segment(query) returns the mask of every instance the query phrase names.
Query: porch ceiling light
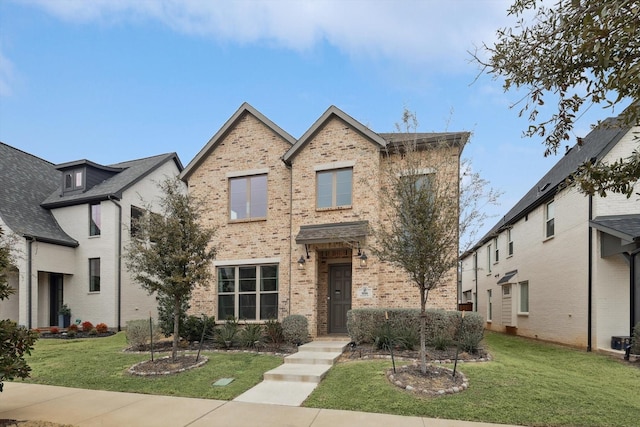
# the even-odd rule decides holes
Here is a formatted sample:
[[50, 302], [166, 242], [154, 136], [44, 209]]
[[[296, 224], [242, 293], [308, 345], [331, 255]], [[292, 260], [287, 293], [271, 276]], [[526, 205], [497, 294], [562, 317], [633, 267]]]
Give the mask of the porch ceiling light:
[[298, 261], [298, 267], [299, 269], [303, 269], [306, 262], [305, 257], [301, 255], [300, 259]]

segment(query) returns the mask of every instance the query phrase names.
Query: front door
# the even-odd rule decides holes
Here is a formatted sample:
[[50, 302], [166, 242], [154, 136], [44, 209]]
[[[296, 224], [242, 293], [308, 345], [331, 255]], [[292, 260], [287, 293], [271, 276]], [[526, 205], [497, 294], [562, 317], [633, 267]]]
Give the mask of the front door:
[[60, 308], [62, 307], [63, 301], [63, 274], [51, 273], [49, 274], [50, 296], [50, 320], [49, 322], [50, 326], [57, 326], [59, 322], [58, 317]]
[[329, 333], [347, 333], [347, 313], [351, 308], [352, 264], [331, 265], [329, 269]]

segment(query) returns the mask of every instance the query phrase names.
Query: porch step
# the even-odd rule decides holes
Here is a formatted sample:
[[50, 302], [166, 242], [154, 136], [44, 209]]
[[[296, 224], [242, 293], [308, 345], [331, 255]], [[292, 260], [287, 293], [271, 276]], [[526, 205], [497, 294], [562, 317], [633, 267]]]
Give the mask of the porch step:
[[345, 341], [314, 341], [303, 345], [298, 348], [298, 352], [335, 352], [342, 353], [346, 348], [349, 342]]
[[264, 374], [264, 380], [271, 381], [302, 382], [315, 383], [319, 383], [333, 365], [284, 363], [276, 368]]
[[300, 351], [286, 357], [284, 360], [285, 364], [299, 364], [322, 365], [327, 365], [331, 366], [340, 356], [343, 352], [329, 352], [307, 351]]

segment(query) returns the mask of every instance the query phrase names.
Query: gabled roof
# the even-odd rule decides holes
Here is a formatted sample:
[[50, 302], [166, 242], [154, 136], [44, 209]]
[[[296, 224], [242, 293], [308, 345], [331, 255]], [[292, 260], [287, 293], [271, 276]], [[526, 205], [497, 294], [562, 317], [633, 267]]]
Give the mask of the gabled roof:
[[251, 114], [275, 133], [292, 145], [296, 142], [295, 138], [281, 128], [245, 101], [240, 107], [227, 121], [222, 127], [207, 143], [193, 159], [189, 163], [180, 175], [181, 179], [186, 181], [191, 174], [198, 166], [209, 154], [227, 135], [235, 126], [238, 121], [246, 114]]
[[468, 251], [463, 254], [461, 258], [464, 258], [502, 231], [510, 227], [521, 218], [542, 204], [552, 199], [566, 179], [573, 173], [585, 162], [591, 160], [599, 161], [630, 131], [631, 127], [616, 125], [617, 119], [613, 118], [608, 118], [599, 126], [590, 132], [584, 139], [580, 139], [515, 205], [481, 240]]
[[44, 160], [2, 143], [0, 143], [0, 207], [0, 216], [7, 226], [14, 232], [25, 237], [31, 237], [41, 241], [74, 247], [78, 246], [78, 242], [63, 231], [51, 213], [39, 205], [45, 198], [58, 189], [62, 175], [53, 164]]
[[[166, 154], [109, 165], [107, 169], [119, 172], [104, 181], [81, 193], [66, 194], [62, 195], [59, 186], [61, 182], [59, 178], [56, 182], [57, 189], [46, 198], [42, 203], [42, 207], [49, 208], [59, 207], [104, 200], [113, 197], [117, 199], [121, 199], [122, 193], [168, 161], [174, 161], [179, 171], [182, 171], [182, 165], [176, 153], [168, 153]], [[58, 169], [63, 168], [71, 164], [85, 164], [86, 161], [74, 162], [66, 163], [57, 167]]]
[[368, 128], [335, 106], [330, 106], [325, 112], [285, 154], [282, 159], [289, 165], [293, 158], [319, 131], [326, 123], [335, 116], [345, 122], [362, 135], [380, 148], [386, 147], [387, 141], [379, 135]]

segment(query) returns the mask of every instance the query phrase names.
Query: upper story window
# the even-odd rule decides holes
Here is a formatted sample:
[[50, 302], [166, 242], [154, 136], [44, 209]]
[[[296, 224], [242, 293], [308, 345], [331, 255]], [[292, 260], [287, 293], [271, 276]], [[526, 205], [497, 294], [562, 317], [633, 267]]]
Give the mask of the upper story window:
[[554, 208], [554, 200], [545, 205], [545, 237], [550, 237], [554, 236], [555, 232], [554, 221], [555, 217]]
[[316, 176], [317, 185], [316, 188], [317, 201], [316, 206], [319, 208], [347, 207], [352, 205], [352, 182], [353, 168], [335, 169], [337, 170], [317, 171]]
[[78, 190], [84, 188], [84, 169], [77, 169], [75, 170], [71, 170], [64, 172], [64, 191], [69, 191]]
[[90, 225], [89, 236], [99, 236], [101, 233], [101, 205], [98, 201], [98, 203], [92, 203], [89, 205], [90, 213]]
[[267, 215], [267, 174], [229, 178], [229, 218], [232, 220], [255, 219], [265, 219]]
[[507, 252], [508, 256], [514, 255], [513, 254], [513, 248], [512, 231], [511, 229], [507, 229]]
[[130, 236], [133, 238], [139, 238], [141, 233], [140, 226], [141, 228], [140, 221], [144, 219], [145, 210], [136, 206], [131, 205], [130, 214], [131, 219], [130, 230]]
[[490, 243], [487, 247], [487, 270], [489, 274], [491, 271], [491, 256], [492, 246]]
[[499, 260], [499, 254], [498, 237], [494, 238], [494, 262], [496, 262], [496, 264]]

